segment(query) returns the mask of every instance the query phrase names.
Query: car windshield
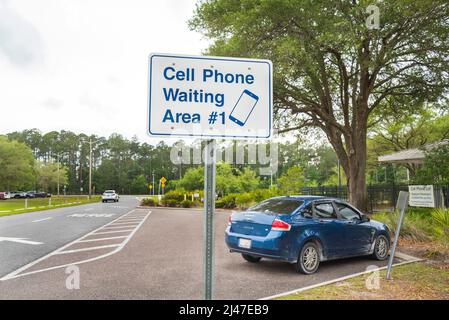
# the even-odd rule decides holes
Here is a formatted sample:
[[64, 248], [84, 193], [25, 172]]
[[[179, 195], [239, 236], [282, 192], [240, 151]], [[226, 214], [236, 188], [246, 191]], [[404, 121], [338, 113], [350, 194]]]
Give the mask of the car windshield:
[[115, 193], [115, 191], [111, 190], [107, 190], [103, 193]]
[[301, 206], [304, 202], [303, 200], [293, 199], [287, 199], [270, 199], [257, 204], [249, 208], [248, 211], [255, 211], [262, 212], [268, 214], [290, 214], [294, 212], [297, 208]]

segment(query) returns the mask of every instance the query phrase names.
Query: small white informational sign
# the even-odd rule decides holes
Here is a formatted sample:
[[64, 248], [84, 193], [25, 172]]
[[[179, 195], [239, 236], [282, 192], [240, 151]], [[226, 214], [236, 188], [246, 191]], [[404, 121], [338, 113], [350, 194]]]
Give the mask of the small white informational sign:
[[424, 207], [435, 208], [435, 202], [433, 185], [408, 185], [409, 191], [409, 206], [418, 207]]
[[185, 56], [170, 54], [161, 54], [154, 53], [149, 56], [148, 132], [151, 136], [168, 137], [226, 138], [237, 139], [269, 139], [272, 135], [272, 107], [273, 103], [272, 82], [272, 63], [268, 60], [234, 58], [203, 56]]

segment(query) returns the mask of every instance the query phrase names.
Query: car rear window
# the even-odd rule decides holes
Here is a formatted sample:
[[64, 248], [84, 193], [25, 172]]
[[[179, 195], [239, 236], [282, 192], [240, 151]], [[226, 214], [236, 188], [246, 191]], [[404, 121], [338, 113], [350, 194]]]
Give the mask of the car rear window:
[[291, 214], [299, 207], [304, 203], [304, 201], [295, 199], [269, 199], [255, 205], [249, 208], [248, 211], [254, 211], [263, 212], [267, 214]]

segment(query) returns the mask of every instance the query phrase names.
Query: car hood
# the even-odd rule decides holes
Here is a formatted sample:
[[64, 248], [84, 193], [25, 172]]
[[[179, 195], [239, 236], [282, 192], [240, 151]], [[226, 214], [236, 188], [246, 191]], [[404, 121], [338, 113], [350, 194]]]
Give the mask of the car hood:
[[379, 230], [388, 230], [387, 224], [386, 226], [384, 223], [374, 220], [370, 220], [370, 222], [371, 226], [372, 226]]

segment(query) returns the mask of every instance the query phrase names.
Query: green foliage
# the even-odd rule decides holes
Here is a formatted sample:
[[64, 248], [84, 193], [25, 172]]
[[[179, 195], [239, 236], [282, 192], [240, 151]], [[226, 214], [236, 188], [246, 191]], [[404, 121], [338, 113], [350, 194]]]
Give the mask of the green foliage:
[[[254, 171], [249, 168], [245, 168], [241, 171], [233, 167], [227, 163], [221, 162], [217, 164], [216, 181], [216, 190], [217, 194], [222, 195], [235, 192], [245, 192], [250, 191], [258, 187], [260, 182]], [[200, 166], [199, 167], [188, 169], [182, 178], [176, 181], [176, 188], [183, 188], [188, 191], [192, 191], [204, 188], [204, 167]]]
[[174, 199], [166, 199], [162, 201], [163, 205], [165, 205], [167, 207], [178, 207], [180, 203], [180, 202]]
[[240, 193], [236, 195], [235, 199], [235, 203], [239, 209], [246, 209], [252, 204], [255, 202], [252, 193]]
[[[421, 148], [430, 143], [434, 143], [449, 138], [449, 114], [441, 115], [443, 107], [436, 105], [429, 105], [421, 103], [414, 108], [412, 113], [406, 106], [409, 104], [401, 99], [391, 100], [390, 98], [388, 108], [379, 114], [373, 114], [373, 119], [376, 123], [372, 130], [372, 136], [368, 141], [368, 161], [370, 169], [370, 179], [372, 183], [392, 183], [394, 178], [395, 183], [408, 182], [405, 168], [407, 168], [415, 183], [420, 183], [431, 184], [440, 181], [444, 182], [445, 177], [449, 182], [449, 176], [443, 169], [447, 167], [447, 150], [440, 150], [442, 154], [433, 156], [432, 153], [428, 156], [427, 164], [424, 168], [418, 169], [416, 165], [410, 164], [401, 165], [393, 170], [392, 166], [386, 167], [379, 167], [378, 162], [378, 156], [387, 154], [407, 149], [417, 148]], [[439, 169], [441, 162], [443, 174], [439, 174], [435, 169]]]
[[60, 186], [66, 185], [68, 182], [68, 178], [67, 169], [63, 166], [59, 165], [59, 174], [58, 171], [58, 163], [48, 163], [38, 162], [36, 166], [37, 182], [37, 186], [41, 189], [47, 191], [52, 191], [54, 192], [57, 188], [58, 180]]
[[431, 216], [433, 221], [434, 227], [433, 229], [437, 237], [443, 241], [446, 245], [449, 245], [449, 209], [436, 209], [432, 211], [432, 215]]
[[28, 189], [32, 186], [35, 180], [34, 164], [35, 162], [31, 149], [24, 144], [16, 141], [8, 141], [7, 138], [0, 136], [0, 190]]
[[350, 197], [353, 204], [363, 209], [366, 205], [366, 192], [356, 192], [355, 190], [365, 190], [366, 140], [369, 128], [376, 123], [369, 116], [375, 113], [382, 115], [388, 107], [388, 99], [407, 97], [407, 103], [401, 107], [415, 106], [420, 102], [434, 102], [447, 95], [449, 85], [447, 52], [449, 52], [449, 44], [447, 40], [449, 8], [448, 0], [403, 0], [375, 1], [381, 14], [379, 28], [372, 30], [367, 27], [367, 7], [372, 2], [365, 0], [360, 1], [246, 0], [208, 0], [199, 2], [189, 27], [201, 33], [212, 42], [206, 53], [212, 55], [261, 58], [270, 59], [273, 63], [274, 102], [277, 126], [282, 131], [291, 131], [305, 137], [309, 132], [305, 128], [312, 127], [322, 130], [335, 150], [348, 178]]
[[249, 192], [254, 190], [259, 186], [260, 182], [259, 178], [257, 177], [255, 172], [249, 168], [244, 168], [243, 172], [238, 176], [238, 180], [239, 190], [241, 192]]
[[[228, 209], [232, 209], [236, 207], [236, 198], [237, 194], [229, 194], [225, 196], [216, 201], [216, 207]], [[217, 205], [218, 203], [218, 207]]]
[[199, 166], [195, 168], [189, 168], [181, 179], [177, 181], [176, 186], [191, 191], [204, 188], [204, 167], [200, 166]]
[[185, 193], [180, 190], [172, 190], [168, 192], [164, 194], [164, 195], [162, 198], [162, 204], [166, 206], [176, 206], [180, 205], [183, 200], [184, 202], [184, 195]]
[[[323, 184], [323, 185], [328, 186], [337, 186], [339, 185], [338, 174], [338, 166], [334, 166], [332, 169], [332, 173], [329, 177]], [[341, 185], [344, 186], [346, 185], [347, 179], [345, 174], [343, 170], [340, 167], [340, 173]]]
[[257, 189], [251, 192], [253, 198], [255, 202], [260, 202], [266, 199], [277, 196], [281, 195], [281, 191], [276, 187], [272, 187], [274, 188], [264, 189]]
[[139, 175], [132, 180], [130, 188], [131, 194], [147, 194], [149, 189], [148, 188], [147, 180], [143, 174]]
[[[428, 216], [416, 215], [409, 213], [408, 212], [404, 218], [400, 233], [401, 237], [409, 238], [418, 241], [427, 241], [431, 239], [432, 233], [432, 228], [430, 220]], [[373, 216], [373, 219], [380, 221], [384, 223], [389, 227], [390, 231], [394, 234], [399, 220], [399, 213], [395, 212], [396, 213], [378, 213]]]
[[184, 200], [182, 201], [181, 201], [180, 205], [182, 205], [180, 206], [184, 208], [188, 208], [192, 207], [193, 203], [191, 200]]
[[145, 198], [141, 200], [141, 206], [154, 206], [156, 205], [156, 201], [152, 198]]
[[305, 184], [305, 180], [303, 174], [303, 170], [299, 167], [295, 166], [290, 168], [287, 172], [278, 179], [278, 187], [284, 195], [288, 195], [299, 194], [302, 188]]
[[446, 144], [440, 144], [430, 150], [426, 152], [426, 156], [424, 161], [424, 165], [418, 170], [416, 176], [414, 179], [414, 183], [425, 184], [449, 184], [449, 143]]

